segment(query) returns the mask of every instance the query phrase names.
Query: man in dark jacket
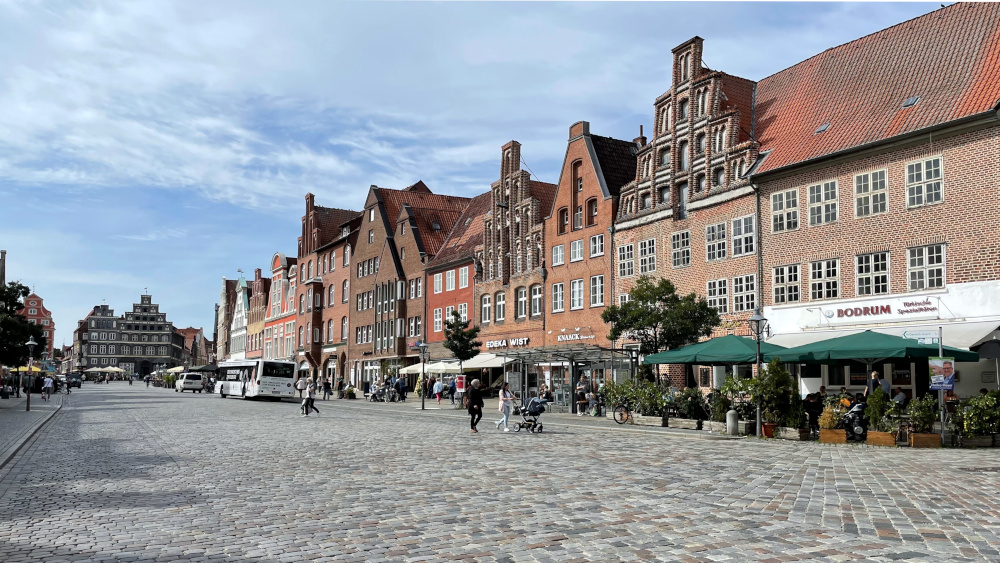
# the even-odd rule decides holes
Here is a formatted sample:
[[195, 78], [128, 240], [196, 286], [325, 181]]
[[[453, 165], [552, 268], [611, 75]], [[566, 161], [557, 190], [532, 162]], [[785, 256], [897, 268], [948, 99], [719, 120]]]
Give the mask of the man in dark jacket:
[[480, 380], [476, 379], [471, 382], [467, 397], [468, 401], [467, 406], [471, 421], [471, 428], [470, 433], [478, 433], [476, 426], [482, 417], [484, 404], [482, 394], [480, 390]]

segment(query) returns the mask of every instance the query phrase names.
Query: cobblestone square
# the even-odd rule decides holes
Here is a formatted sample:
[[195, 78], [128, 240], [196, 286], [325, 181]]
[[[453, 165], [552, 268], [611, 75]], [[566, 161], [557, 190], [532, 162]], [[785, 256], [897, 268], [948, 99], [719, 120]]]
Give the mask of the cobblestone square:
[[80, 389], [0, 472], [0, 561], [478, 561], [592, 561], [997, 560], [1000, 543], [1000, 463], [995, 450], [899, 450], [777, 442], [701, 440], [633, 430], [602, 421], [550, 416], [542, 435], [494, 432], [495, 412], [487, 411], [478, 435], [471, 435], [461, 410], [416, 411], [417, 403], [396, 407], [351, 401], [316, 401], [322, 416], [301, 419], [296, 403], [252, 402], [119, 384]]

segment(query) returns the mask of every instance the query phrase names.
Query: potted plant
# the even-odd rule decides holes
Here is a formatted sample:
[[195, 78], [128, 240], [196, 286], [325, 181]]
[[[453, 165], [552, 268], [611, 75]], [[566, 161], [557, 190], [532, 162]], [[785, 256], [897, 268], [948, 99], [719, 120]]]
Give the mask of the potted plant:
[[1000, 403], [995, 396], [987, 395], [970, 398], [965, 404], [961, 415], [962, 421], [963, 439], [962, 444], [966, 447], [993, 447], [993, 434], [997, 431], [997, 426], [1000, 421], [998, 410]]
[[941, 440], [940, 435], [932, 433], [933, 424], [937, 417], [937, 402], [931, 394], [927, 394], [922, 398], [911, 401], [907, 409], [910, 420], [909, 442], [911, 447], [920, 448], [941, 448]]
[[765, 437], [775, 438], [775, 431], [784, 417], [789, 412], [789, 402], [793, 381], [789, 373], [779, 359], [775, 357], [767, 366], [758, 378], [757, 393], [755, 400], [759, 401], [762, 409], [763, 429]]
[[700, 430], [702, 427], [702, 421], [706, 419], [708, 414], [706, 402], [702, 392], [699, 388], [693, 387], [689, 387], [678, 393], [674, 400], [678, 411], [679, 417], [673, 419], [668, 422], [669, 426], [676, 428]]
[[777, 437], [781, 439], [797, 441], [805, 441], [809, 439], [809, 431], [807, 427], [804, 406], [800, 393], [792, 393], [789, 398], [789, 406], [788, 411], [783, 418], [781, 422], [782, 426], [778, 428]]
[[841, 427], [844, 410], [838, 398], [830, 398], [827, 401], [823, 411], [820, 416], [818, 422], [820, 429], [819, 441], [822, 443], [837, 443], [846, 444], [846, 434], [843, 428]]
[[867, 445], [895, 447], [895, 434], [891, 430], [891, 420], [887, 419], [887, 415], [893, 406], [889, 395], [884, 392], [881, 387], [876, 387], [867, 400], [865, 415], [869, 421], [869, 429], [867, 435]]

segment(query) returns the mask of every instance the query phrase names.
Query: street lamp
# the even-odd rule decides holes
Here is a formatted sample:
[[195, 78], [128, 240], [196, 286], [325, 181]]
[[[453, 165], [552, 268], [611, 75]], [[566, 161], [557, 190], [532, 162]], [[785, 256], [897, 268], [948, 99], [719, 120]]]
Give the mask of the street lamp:
[[[30, 400], [33, 383], [32, 373], [33, 365], [33, 351], [37, 343], [34, 341], [33, 336], [29, 336], [29, 341], [25, 344], [29, 349], [28, 378], [28, 382], [26, 402], [26, 412], [30, 410]], [[23, 374], [22, 376], [22, 382], [23, 380]]]
[[[757, 378], [762, 377], [762, 360], [760, 348], [760, 343], [761, 337], [767, 326], [767, 319], [761, 315], [759, 307], [747, 321], [750, 328], [756, 339], [756, 354]], [[762, 424], [760, 399], [758, 394], [756, 409], [756, 433], [758, 437], [762, 436]]]
[[428, 358], [428, 354], [427, 350], [428, 346], [425, 342], [421, 342], [416, 345], [419, 349], [421, 362], [421, 383], [420, 387], [421, 401], [421, 410], [425, 410], [426, 389], [427, 385], [425, 370], [426, 362]]

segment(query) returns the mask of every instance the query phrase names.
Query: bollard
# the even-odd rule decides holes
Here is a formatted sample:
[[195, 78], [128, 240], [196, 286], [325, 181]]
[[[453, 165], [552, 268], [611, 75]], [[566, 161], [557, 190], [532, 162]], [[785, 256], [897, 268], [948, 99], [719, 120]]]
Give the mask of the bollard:
[[726, 415], [727, 427], [727, 433], [732, 436], [738, 435], [738, 415], [737, 411], [733, 410], [729, 410]]

